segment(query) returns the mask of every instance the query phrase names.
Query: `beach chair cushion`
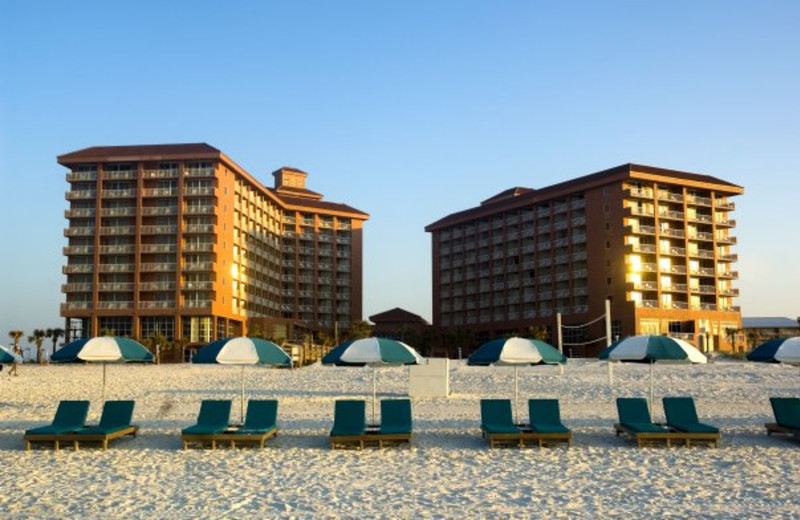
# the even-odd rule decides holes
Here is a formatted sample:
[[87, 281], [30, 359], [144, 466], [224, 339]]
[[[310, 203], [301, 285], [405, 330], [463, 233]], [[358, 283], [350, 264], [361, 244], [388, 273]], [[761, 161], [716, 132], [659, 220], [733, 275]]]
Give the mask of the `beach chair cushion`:
[[511, 401], [507, 399], [481, 399], [481, 428], [488, 433], [520, 433], [519, 428], [514, 425], [512, 414]]
[[278, 403], [277, 400], [249, 400], [248, 405], [247, 412], [244, 424], [236, 433], [245, 435], [252, 434], [260, 434], [267, 433], [277, 428], [276, 424]]
[[413, 426], [412, 422], [411, 403], [410, 399], [401, 399], [397, 400], [385, 400], [381, 401], [381, 420], [380, 433], [385, 434], [400, 434], [411, 433]]
[[559, 401], [556, 399], [530, 399], [528, 403], [529, 409], [530, 428], [535, 432], [540, 433], [569, 433], [572, 431], [561, 423]]
[[645, 398], [617, 398], [617, 406], [620, 424], [625, 428], [636, 433], [655, 433], [668, 432], [669, 430], [654, 424], [652, 422], [647, 402]]
[[337, 400], [335, 403], [334, 420], [334, 424], [329, 436], [344, 436], [363, 435], [366, 427], [365, 401], [361, 400]]
[[199, 416], [196, 424], [183, 430], [181, 434], [188, 435], [212, 435], [225, 431], [228, 427], [230, 417], [231, 405], [231, 400], [202, 400]]
[[104, 405], [99, 425], [85, 428], [76, 432], [78, 435], [107, 435], [130, 427], [135, 403], [134, 401], [106, 401]]
[[701, 423], [698, 418], [694, 401], [692, 397], [664, 397], [662, 400], [667, 420], [667, 425], [682, 432], [693, 433], [719, 433], [719, 429], [711, 425]]
[[770, 402], [772, 407], [776, 422], [780, 426], [796, 430], [800, 430], [800, 398], [785, 398], [771, 397]]
[[28, 430], [26, 430], [25, 435], [56, 435], [70, 433], [80, 429], [84, 426], [90, 405], [89, 401], [61, 401], [58, 406], [54, 419], [50, 425], [40, 427]]

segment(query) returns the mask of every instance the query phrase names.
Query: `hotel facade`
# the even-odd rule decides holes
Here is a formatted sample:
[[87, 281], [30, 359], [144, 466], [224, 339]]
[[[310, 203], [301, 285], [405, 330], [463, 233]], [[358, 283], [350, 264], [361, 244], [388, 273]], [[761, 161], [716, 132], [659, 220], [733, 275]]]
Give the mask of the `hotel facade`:
[[94, 147], [58, 156], [58, 163], [70, 169], [65, 178], [69, 181], [65, 256], [65, 302], [60, 306], [69, 340], [109, 332], [141, 339], [157, 334], [192, 344], [245, 333], [255, 325], [267, 335], [287, 337], [296, 326], [308, 332], [348, 330], [351, 323], [362, 319], [362, 228], [369, 215], [344, 204], [323, 201], [323, 196], [306, 188], [306, 172], [285, 167], [273, 172], [274, 186], [267, 188], [218, 149], [204, 143], [192, 144]]
[[[628, 164], [540, 189], [512, 188], [482, 202], [479, 206], [446, 216], [426, 227], [432, 238], [433, 325], [445, 329], [468, 329], [485, 336], [525, 331], [532, 327], [546, 327], [555, 342], [556, 315], [561, 313], [563, 325], [583, 325], [604, 314], [606, 300], [610, 300], [612, 337], [639, 334], [668, 334], [686, 339], [704, 349], [729, 349], [728, 329], [741, 329], [741, 315], [734, 299], [740, 294], [734, 284], [737, 279], [733, 211], [736, 205], [729, 198], [743, 193], [743, 188], [715, 177], [633, 164]], [[573, 355], [595, 355], [606, 343], [590, 341], [606, 335], [603, 321], [585, 327], [561, 329]]]

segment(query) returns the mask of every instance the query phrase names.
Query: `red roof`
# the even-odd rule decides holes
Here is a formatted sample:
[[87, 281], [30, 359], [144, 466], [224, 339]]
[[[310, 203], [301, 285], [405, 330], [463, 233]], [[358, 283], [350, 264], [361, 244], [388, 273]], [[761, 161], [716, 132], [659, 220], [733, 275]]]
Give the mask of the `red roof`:
[[323, 211], [353, 214], [365, 218], [370, 215], [354, 208], [345, 204], [336, 203], [286, 195], [285, 193], [278, 192], [273, 189], [270, 189], [281, 201], [288, 205], [298, 207], [306, 207]]
[[121, 162], [130, 161], [175, 159], [188, 157], [197, 159], [204, 158], [212, 159], [221, 157], [221, 150], [204, 143], [189, 143], [184, 144], [131, 145], [127, 146], [96, 146], [83, 149], [58, 156], [57, 160], [61, 164], [68, 164], [97, 161], [108, 162]]

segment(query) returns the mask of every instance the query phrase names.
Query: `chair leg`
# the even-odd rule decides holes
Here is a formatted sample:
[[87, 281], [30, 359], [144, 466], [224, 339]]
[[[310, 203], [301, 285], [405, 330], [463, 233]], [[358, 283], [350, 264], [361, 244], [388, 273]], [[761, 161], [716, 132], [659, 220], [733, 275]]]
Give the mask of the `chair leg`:
[[31, 449], [31, 442], [27, 440], [26, 441], [26, 451], [30, 451]]
[[57, 440], [55, 440], [54, 443], [54, 447], [55, 451], [59, 451], [60, 445], [59, 441]]
[[74, 447], [74, 451], [78, 451], [79, 449], [79, 444], [78, 440], [74, 440], [73, 443]]
[[108, 446], [108, 439], [105, 439], [102, 441], [103, 445], [103, 450], [106, 451]]

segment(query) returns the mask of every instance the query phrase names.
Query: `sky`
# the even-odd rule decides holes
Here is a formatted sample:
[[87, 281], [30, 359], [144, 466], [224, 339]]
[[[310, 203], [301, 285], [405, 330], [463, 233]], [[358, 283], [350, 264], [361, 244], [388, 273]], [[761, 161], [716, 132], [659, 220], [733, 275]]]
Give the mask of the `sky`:
[[115, 2], [0, 0], [0, 343], [8, 344], [8, 330], [63, 327], [59, 313], [64, 245], [66, 170], [56, 163], [56, 155], [95, 145], [206, 142], [218, 148], [267, 185], [272, 186], [271, 172], [285, 164], [309, 171], [308, 188], [371, 214], [364, 231], [364, 317], [398, 306], [431, 319], [431, 244], [424, 226], [513, 186], [537, 188], [629, 162], [714, 175], [745, 187], [736, 210], [742, 315], [746, 316], [800, 316], [800, 242], [796, 231], [800, 163], [800, 1], [453, 1]]

